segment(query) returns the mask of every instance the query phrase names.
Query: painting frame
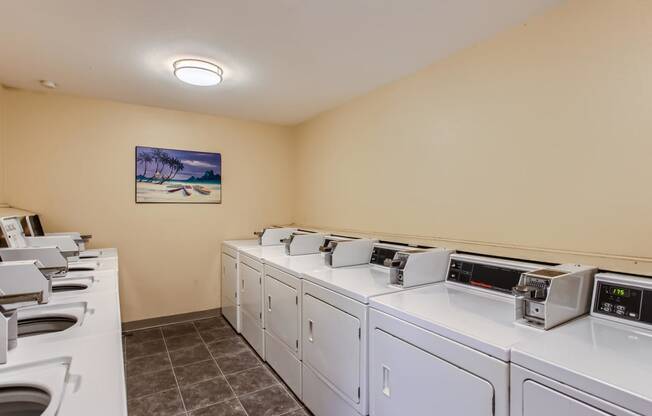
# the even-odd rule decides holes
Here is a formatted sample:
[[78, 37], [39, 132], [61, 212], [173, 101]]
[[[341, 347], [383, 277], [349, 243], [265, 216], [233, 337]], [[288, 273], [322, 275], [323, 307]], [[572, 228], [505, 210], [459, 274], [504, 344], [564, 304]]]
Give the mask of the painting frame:
[[[222, 201], [222, 152], [217, 152], [167, 148], [154, 146], [136, 145], [134, 151], [134, 199], [136, 204], [201, 204], [220, 205]], [[145, 153], [151, 158], [147, 161]], [[150, 166], [155, 171], [149, 170]]]

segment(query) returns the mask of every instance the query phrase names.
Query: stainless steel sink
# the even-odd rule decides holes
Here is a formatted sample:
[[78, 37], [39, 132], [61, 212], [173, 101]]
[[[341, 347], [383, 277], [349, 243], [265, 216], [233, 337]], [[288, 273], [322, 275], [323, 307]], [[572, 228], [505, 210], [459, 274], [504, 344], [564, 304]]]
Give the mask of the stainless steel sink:
[[48, 393], [40, 389], [28, 386], [12, 386], [10, 387], [0, 387], [0, 415], [13, 416], [35, 416], [42, 415], [50, 403], [51, 397]]
[[[77, 323], [77, 319], [74, 317], [62, 315], [45, 315], [28, 318], [18, 319], [18, 338], [27, 337], [40, 335], [64, 331]], [[0, 415], [4, 415], [1, 411]]]

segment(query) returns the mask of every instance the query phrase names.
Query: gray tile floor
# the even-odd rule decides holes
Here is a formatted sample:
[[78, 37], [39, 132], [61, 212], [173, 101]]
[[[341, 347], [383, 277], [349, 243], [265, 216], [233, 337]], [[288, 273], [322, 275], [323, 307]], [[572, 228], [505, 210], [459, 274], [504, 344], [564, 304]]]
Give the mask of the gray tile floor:
[[124, 337], [128, 409], [130, 416], [304, 416], [309, 414], [274, 373], [260, 359], [252, 349], [232, 328], [222, 317], [212, 318], [126, 333]]

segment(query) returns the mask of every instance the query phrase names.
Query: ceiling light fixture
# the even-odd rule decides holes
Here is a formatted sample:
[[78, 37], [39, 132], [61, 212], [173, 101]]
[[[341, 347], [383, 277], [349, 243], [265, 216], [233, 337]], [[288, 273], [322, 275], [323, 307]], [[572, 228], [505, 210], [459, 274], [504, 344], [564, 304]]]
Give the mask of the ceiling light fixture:
[[195, 59], [182, 59], [174, 62], [174, 75], [183, 82], [197, 86], [213, 86], [219, 84], [222, 80], [223, 71], [219, 66], [207, 61]]
[[50, 80], [40, 80], [39, 82], [41, 85], [42, 86], [49, 89], [55, 89], [57, 86], [58, 85], [54, 82]]

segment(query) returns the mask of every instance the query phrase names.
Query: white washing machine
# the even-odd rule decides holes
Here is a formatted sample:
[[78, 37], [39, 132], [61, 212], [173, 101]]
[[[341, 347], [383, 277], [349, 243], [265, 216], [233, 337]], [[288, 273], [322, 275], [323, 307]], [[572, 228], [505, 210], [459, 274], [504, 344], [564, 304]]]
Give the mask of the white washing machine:
[[[302, 324], [301, 331], [303, 364], [302, 369], [302, 398], [305, 405], [317, 416], [354, 416], [367, 414], [367, 330], [368, 304], [371, 297], [403, 290], [401, 286], [390, 284], [390, 268], [385, 266], [397, 258], [398, 253], [405, 253], [411, 249], [403, 245], [375, 243], [369, 264], [355, 267], [322, 269], [303, 274], [302, 303]], [[428, 273], [434, 281], [443, 279], [451, 250], [433, 249], [433, 256], [438, 259]], [[405, 267], [406, 272], [411, 267]]]
[[240, 300], [238, 271], [239, 255], [241, 251], [263, 246], [279, 246], [284, 243], [281, 241], [298, 229], [290, 227], [270, 227], [254, 233], [258, 238], [254, 239], [236, 240], [226, 240], [222, 242], [221, 263], [222, 267], [221, 274], [221, 302], [222, 314], [239, 334], [241, 331]]
[[541, 264], [461, 254], [452, 254], [445, 282], [374, 298], [370, 300], [369, 327], [369, 414], [375, 416], [418, 415], [435, 414], [469, 416], [492, 415], [507, 416], [509, 412], [509, 368], [511, 347], [519, 342], [540, 334], [541, 330], [515, 323], [515, 298], [512, 294], [512, 288], [518, 285], [521, 275], [545, 267]]
[[600, 273], [596, 275], [591, 315], [574, 321], [540, 337], [517, 344], [512, 351], [511, 386], [511, 416], [539, 416], [550, 415], [561, 416], [652, 415], [652, 279], [611, 273]]
[[[316, 254], [273, 257], [265, 260], [264, 268], [265, 272], [264, 282], [264, 316], [265, 358], [268, 363], [294, 392], [297, 397], [301, 398], [301, 362], [302, 358], [300, 336], [301, 332], [302, 286], [302, 274], [314, 270], [329, 268], [325, 263], [325, 257], [323, 253]], [[343, 238], [327, 236], [324, 242], [326, 247], [330, 241], [341, 241], [349, 238]]]

